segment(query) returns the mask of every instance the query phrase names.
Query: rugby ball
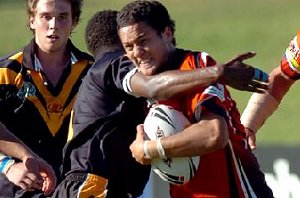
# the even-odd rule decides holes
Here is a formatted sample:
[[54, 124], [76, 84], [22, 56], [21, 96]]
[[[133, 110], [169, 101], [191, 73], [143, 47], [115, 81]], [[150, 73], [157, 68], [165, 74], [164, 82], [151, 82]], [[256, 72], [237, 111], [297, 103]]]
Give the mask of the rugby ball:
[[[189, 121], [183, 114], [183, 113], [169, 106], [161, 104], [159, 104], [150, 108], [149, 112], [144, 122], [144, 130], [150, 140], [156, 140], [161, 137], [165, 137], [170, 136], [182, 131], [182, 130], [190, 125]], [[198, 167], [200, 157], [198, 156], [196, 157], [181, 157], [162, 159], [159, 158], [152, 160], [152, 168], [155, 173], [163, 180], [173, 184], [180, 185], [185, 183], [189, 181], [194, 175]]]

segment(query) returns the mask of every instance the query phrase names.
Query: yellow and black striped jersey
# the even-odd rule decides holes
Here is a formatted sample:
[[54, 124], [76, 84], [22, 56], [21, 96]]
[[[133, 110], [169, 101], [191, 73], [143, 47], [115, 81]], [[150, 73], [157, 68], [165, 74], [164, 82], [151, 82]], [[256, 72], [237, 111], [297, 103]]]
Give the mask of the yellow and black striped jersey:
[[70, 53], [71, 60], [63, 73], [56, 87], [46, 80], [42, 70], [39, 66], [35, 54], [36, 43], [32, 40], [27, 46], [11, 55], [1, 58], [0, 63], [0, 119], [6, 126], [10, 130], [36, 153], [52, 165], [57, 172], [61, 163], [62, 151], [67, 139], [68, 128], [70, 117], [70, 113], [82, 79], [94, 61], [90, 55], [80, 51], [72, 44], [69, 39], [67, 48]]

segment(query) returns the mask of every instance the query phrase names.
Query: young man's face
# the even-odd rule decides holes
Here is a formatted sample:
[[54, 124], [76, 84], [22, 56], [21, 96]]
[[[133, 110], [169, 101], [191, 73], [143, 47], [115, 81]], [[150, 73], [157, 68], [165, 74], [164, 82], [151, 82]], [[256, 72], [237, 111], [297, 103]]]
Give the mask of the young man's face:
[[119, 35], [124, 48], [128, 57], [140, 70], [144, 75], [152, 75], [156, 73], [158, 69], [165, 64], [168, 59], [169, 53], [173, 52], [174, 47], [172, 43], [173, 35], [169, 27], [167, 27], [163, 33], [159, 34], [150, 26], [145, 23], [141, 22], [133, 25], [127, 26], [119, 29]]
[[70, 0], [39, 0], [39, 2], [37, 3], [35, 15], [30, 17], [30, 28], [34, 30], [35, 34], [35, 40], [41, 50], [48, 53], [54, 52], [61, 51], [65, 50], [66, 44], [73, 28], [71, 8]]

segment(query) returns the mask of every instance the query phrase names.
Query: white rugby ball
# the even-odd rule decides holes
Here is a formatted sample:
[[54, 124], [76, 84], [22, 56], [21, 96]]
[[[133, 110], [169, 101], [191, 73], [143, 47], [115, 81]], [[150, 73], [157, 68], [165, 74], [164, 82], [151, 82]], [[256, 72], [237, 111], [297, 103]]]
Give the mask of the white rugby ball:
[[[165, 137], [170, 136], [182, 131], [185, 128], [190, 125], [189, 121], [183, 114], [183, 113], [167, 105], [160, 104], [150, 108], [149, 112], [144, 122], [144, 130], [150, 140], [155, 140], [161, 137]], [[200, 157], [199, 156], [195, 157], [185, 157], [169, 158], [165, 160], [159, 158], [152, 161], [152, 167], [154, 172], [160, 176], [163, 180], [173, 184], [181, 185], [189, 181], [194, 175], [198, 167]]]

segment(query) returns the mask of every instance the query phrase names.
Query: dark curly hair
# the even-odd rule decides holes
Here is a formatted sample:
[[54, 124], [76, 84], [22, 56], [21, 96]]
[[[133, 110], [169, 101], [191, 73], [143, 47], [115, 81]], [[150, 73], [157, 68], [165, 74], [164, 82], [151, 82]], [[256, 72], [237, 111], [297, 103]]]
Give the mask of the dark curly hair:
[[[157, 1], [141, 0], [136, 0], [126, 5], [119, 13], [117, 18], [118, 28], [118, 29], [131, 25], [141, 22], [143, 22], [147, 24], [157, 31], [158, 34], [162, 33], [168, 25], [174, 35], [175, 31], [175, 22], [170, 17], [168, 11], [164, 5]], [[173, 42], [175, 45], [175, 40]]]
[[118, 36], [116, 19], [118, 11], [112, 10], [102, 10], [104, 11], [99, 11], [89, 20], [85, 30], [85, 40], [87, 47], [87, 48], [94, 56], [98, 53], [101, 48], [106, 47], [117, 46], [121, 46], [121, 43]]

